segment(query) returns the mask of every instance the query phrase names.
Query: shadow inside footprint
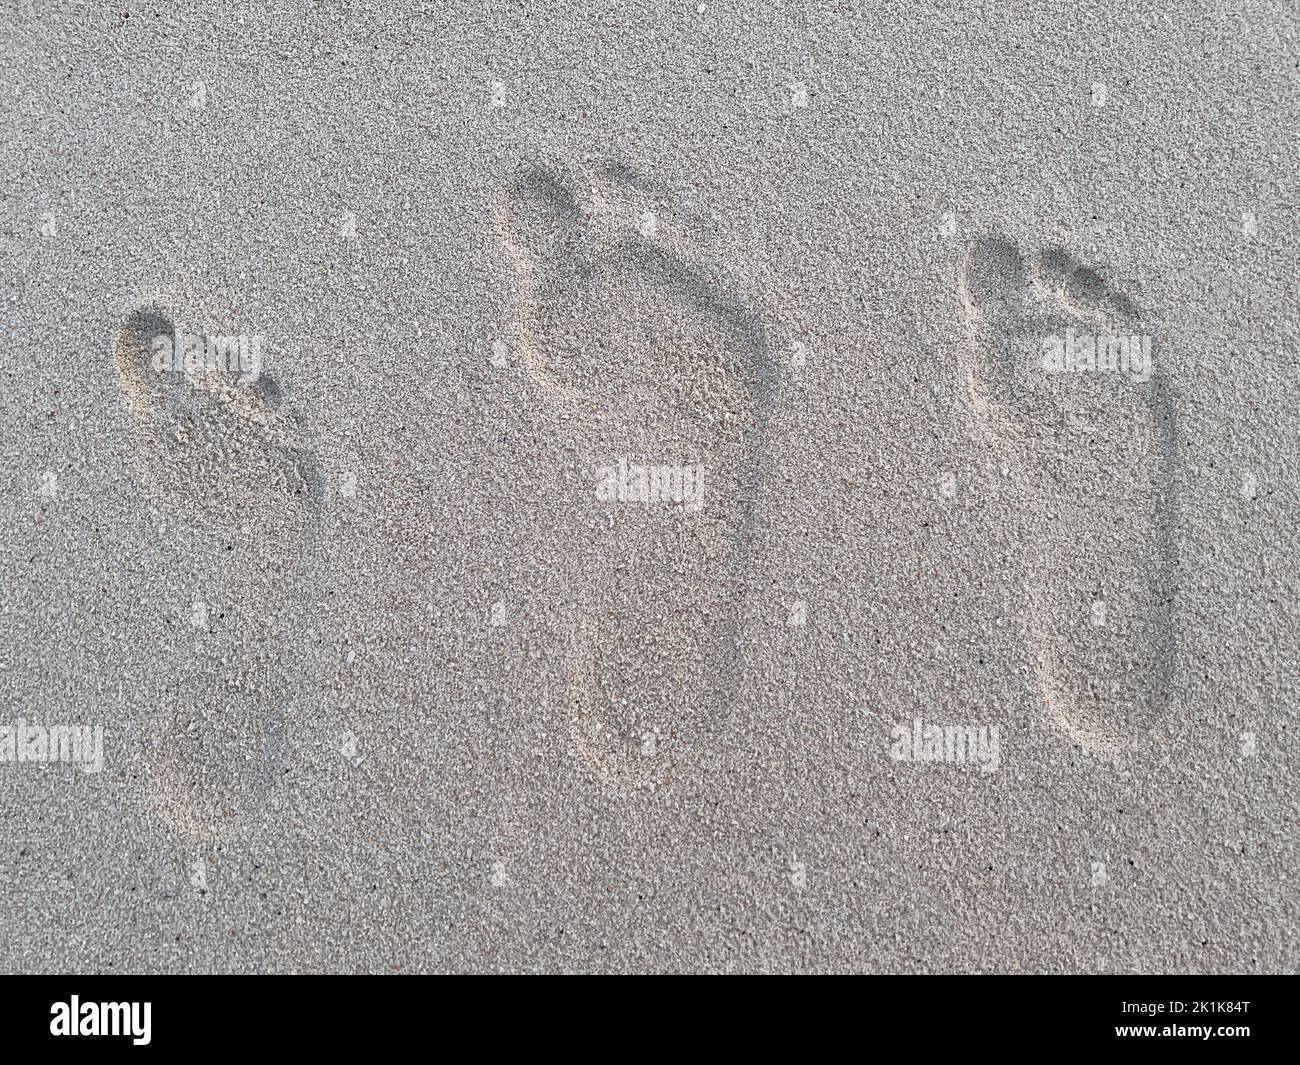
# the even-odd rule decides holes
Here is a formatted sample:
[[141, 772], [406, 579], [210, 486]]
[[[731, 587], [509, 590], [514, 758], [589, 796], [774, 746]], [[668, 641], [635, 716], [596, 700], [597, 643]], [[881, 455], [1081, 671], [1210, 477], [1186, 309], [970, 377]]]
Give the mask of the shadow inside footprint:
[[969, 320], [1002, 322], [1022, 312], [1026, 279], [1025, 263], [1019, 249], [1009, 241], [994, 235], [976, 240], [968, 250], [959, 281], [959, 291]]
[[1075, 314], [1098, 322], [1132, 326], [1138, 324], [1142, 317], [1135, 303], [1128, 297], [1114, 288], [1095, 270], [1081, 264], [1063, 248], [1051, 247], [1043, 250], [1040, 257], [1040, 279], [1052, 288]]

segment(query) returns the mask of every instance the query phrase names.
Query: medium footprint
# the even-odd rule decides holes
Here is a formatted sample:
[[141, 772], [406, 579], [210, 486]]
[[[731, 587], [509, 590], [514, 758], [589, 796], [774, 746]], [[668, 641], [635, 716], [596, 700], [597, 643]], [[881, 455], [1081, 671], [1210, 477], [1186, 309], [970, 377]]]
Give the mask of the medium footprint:
[[1115, 755], [1133, 746], [1159, 722], [1168, 704], [1177, 644], [1173, 613], [1177, 567], [1176, 414], [1152, 324], [1130, 299], [1060, 248], [1043, 249], [1030, 264], [1015, 243], [992, 235], [974, 242], [958, 271], [957, 290], [970, 337], [959, 363], [981, 440], [1023, 492], [1028, 626], [1043, 695], [1052, 720], [1088, 752]]
[[546, 396], [547, 415], [579, 436], [579, 496], [564, 529], [575, 600], [562, 605], [570, 635], [566, 705], [577, 753], [603, 783], [617, 791], [665, 787], [708, 751], [707, 734], [726, 721], [738, 692], [742, 658], [739, 613], [748, 569], [774, 375], [769, 339], [763, 321], [724, 272], [707, 267], [691, 249], [670, 199], [626, 167], [584, 168], [533, 161], [504, 189], [497, 207], [498, 234], [517, 272], [512, 345]]
[[168, 687], [170, 698], [157, 725], [150, 777], [154, 810], [173, 830], [194, 841], [216, 839], [259, 824], [288, 767], [286, 709], [302, 694], [302, 653], [291, 643], [300, 627], [295, 616], [309, 607], [320, 516], [320, 479], [299, 420], [285, 409], [271, 377], [198, 364], [171, 370], [165, 357], [201, 332], [178, 329], [176, 315], [158, 298], [132, 308], [114, 335], [112, 354], [122, 398], [131, 418], [130, 467], [137, 483], [187, 546], [174, 567], [194, 582], [159, 608], [179, 613], [182, 636], [171, 642], [188, 656]]

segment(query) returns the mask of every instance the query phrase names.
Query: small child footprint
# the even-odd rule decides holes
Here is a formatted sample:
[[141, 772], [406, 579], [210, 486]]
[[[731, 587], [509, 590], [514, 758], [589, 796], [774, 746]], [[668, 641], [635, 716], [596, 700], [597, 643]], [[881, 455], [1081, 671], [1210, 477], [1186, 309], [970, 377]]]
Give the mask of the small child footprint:
[[[169, 562], [170, 583], [181, 573], [192, 586], [175, 587], [174, 602], [158, 604], [158, 609], [179, 616], [178, 635], [159, 655], [183, 654], [167, 684], [168, 704], [158, 708], [150, 777], [152, 808], [174, 831], [187, 838], [210, 840], [258, 825], [288, 765], [286, 708], [302, 694], [302, 654], [292, 644], [301, 628], [295, 615], [309, 607], [320, 513], [319, 477], [299, 420], [284, 409], [278, 389], [269, 375], [232, 372], [230, 355], [197, 349], [203, 334], [178, 329], [176, 316], [157, 298], [133, 307], [114, 335], [112, 356], [122, 398], [130, 417], [129, 463], [135, 480], [167, 525], [184, 529], [160, 538], [161, 545], [184, 541], [188, 550]], [[195, 345], [188, 370], [182, 356], [187, 344]]]
[[970, 341], [959, 362], [980, 440], [1023, 496], [1024, 575], [1029, 604], [1027, 623], [1041, 689], [1052, 720], [1086, 751], [1111, 756], [1130, 748], [1158, 723], [1168, 704], [1176, 650], [1173, 604], [1177, 568], [1175, 412], [1153, 327], [1129, 298], [1059, 247], [1043, 250], [1029, 263], [1014, 242], [991, 235], [973, 243], [959, 269], [957, 287]]
[[[279, 390], [270, 375], [241, 373], [215, 368], [208, 349], [199, 350], [190, 370], [182, 364], [184, 346], [171, 314], [155, 299], [130, 311], [114, 338], [113, 354], [120, 390], [134, 421], [133, 464], [138, 481], [154, 500], [178, 516], [238, 526], [247, 522], [248, 510], [284, 513], [283, 503], [295, 499], [300, 509], [320, 499], [319, 480], [311, 454], [302, 445], [302, 429], [296, 418], [282, 409]], [[156, 368], [167, 364], [173, 351], [179, 368]]]
[[707, 735], [728, 717], [738, 693], [742, 657], [740, 622], [774, 377], [769, 339], [762, 318], [723, 271], [706, 266], [691, 248], [671, 199], [624, 165], [593, 169], [536, 161], [525, 166], [499, 197], [497, 231], [516, 273], [513, 346], [536, 382], [551, 415], [577, 437], [579, 499], [564, 519], [572, 600], [556, 606], [568, 618], [567, 709], [576, 751], [601, 782], [616, 791], [667, 786], [688, 763], [707, 755]]

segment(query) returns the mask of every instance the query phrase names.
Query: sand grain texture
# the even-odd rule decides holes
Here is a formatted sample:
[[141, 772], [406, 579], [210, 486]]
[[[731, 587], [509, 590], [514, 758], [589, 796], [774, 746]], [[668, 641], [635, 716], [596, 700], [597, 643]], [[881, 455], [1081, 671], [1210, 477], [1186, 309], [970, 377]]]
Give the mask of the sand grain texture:
[[[295, 8], [8, 11], [0, 95], [0, 293], [5, 313], [0, 410], [0, 722], [102, 724], [105, 767], [0, 763], [0, 964], [16, 972], [508, 971], [1293, 972], [1300, 961], [1296, 834], [1300, 383], [1296, 330], [1296, 11], [1270, 0], [1225, 12], [1215, 5], [843, 8], [728, 3], [398, 7], [308, 14]], [[258, 334], [267, 362], [254, 385], [217, 370], [155, 371], [153, 336]], [[1044, 343], [1067, 332], [1148, 342], [1151, 374], [1046, 371]], [[917, 722], [999, 731], [997, 766], [890, 756]], [[702, 500], [626, 501], [597, 491], [618, 464], [704, 470]]]

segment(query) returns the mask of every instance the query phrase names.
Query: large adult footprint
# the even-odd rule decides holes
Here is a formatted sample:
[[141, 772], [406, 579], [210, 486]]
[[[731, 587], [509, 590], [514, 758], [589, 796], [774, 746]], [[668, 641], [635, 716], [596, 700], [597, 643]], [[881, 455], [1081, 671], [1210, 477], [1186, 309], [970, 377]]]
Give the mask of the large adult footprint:
[[1168, 704], [1177, 643], [1173, 615], [1177, 563], [1176, 416], [1153, 327], [1131, 300], [1060, 248], [1042, 250], [1030, 264], [1015, 243], [988, 236], [972, 244], [958, 272], [958, 294], [970, 337], [960, 363], [980, 439], [1020, 484], [1024, 500], [1025, 574], [1029, 604], [1028, 626], [1043, 695], [1052, 720], [1088, 752], [1115, 755], [1133, 746], [1157, 724]]
[[287, 767], [287, 708], [302, 696], [302, 654], [292, 643], [300, 628], [294, 616], [310, 608], [320, 507], [319, 477], [299, 420], [283, 408], [277, 388], [269, 376], [214, 367], [206, 357], [169, 369], [170, 358], [196, 331], [178, 328], [174, 313], [156, 298], [131, 309], [114, 335], [112, 355], [122, 398], [131, 418], [130, 465], [138, 485], [170, 525], [184, 527], [187, 551], [168, 572], [188, 574], [194, 587], [181, 587], [158, 609], [181, 613], [181, 637], [173, 642], [185, 656], [169, 679], [167, 704], [159, 708], [149, 780], [153, 809], [175, 832], [191, 840], [213, 840], [260, 824]]
[[750, 554], [774, 375], [769, 339], [761, 318], [725, 274], [699, 263], [667, 198], [623, 166], [593, 170], [537, 162], [526, 165], [502, 194], [498, 211], [499, 235], [517, 271], [513, 344], [557, 416], [577, 435], [582, 499], [567, 515], [571, 600], [557, 606], [569, 620], [566, 708], [577, 753], [604, 784], [619, 792], [666, 786], [709, 752], [708, 734], [728, 718], [738, 691], [742, 657], [739, 615]]

